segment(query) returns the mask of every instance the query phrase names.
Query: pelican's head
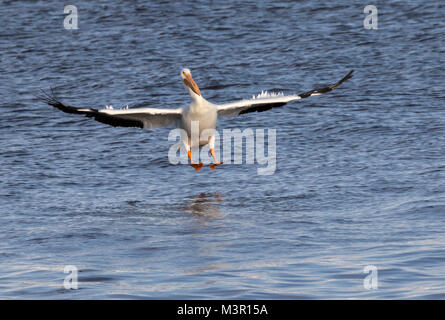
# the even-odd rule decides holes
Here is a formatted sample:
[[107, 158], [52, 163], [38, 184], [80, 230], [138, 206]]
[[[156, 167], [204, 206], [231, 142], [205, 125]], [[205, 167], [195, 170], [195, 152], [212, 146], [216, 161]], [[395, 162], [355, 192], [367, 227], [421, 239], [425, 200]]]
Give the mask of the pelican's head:
[[201, 96], [200, 90], [195, 82], [192, 77], [191, 72], [189, 69], [185, 68], [181, 70], [181, 76], [183, 80], [184, 85], [188, 88], [191, 95], [194, 94]]

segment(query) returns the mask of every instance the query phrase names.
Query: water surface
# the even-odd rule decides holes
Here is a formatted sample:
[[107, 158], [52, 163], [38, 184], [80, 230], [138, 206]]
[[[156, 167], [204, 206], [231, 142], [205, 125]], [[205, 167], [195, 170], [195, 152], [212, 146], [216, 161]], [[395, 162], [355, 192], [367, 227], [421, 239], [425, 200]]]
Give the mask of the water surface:
[[[0, 12], [0, 138], [0, 298], [17, 299], [196, 298], [219, 299], [445, 298], [445, 199], [444, 22], [445, 7], [442, 1], [375, 1], [379, 14], [379, 30], [365, 30], [363, 24], [365, 2], [269, 1], [120, 1], [78, 2], [79, 30], [63, 29], [63, 5], [58, 1], [1, 1]], [[250, 97], [264, 90], [298, 93], [335, 81], [354, 68], [355, 76], [332, 93], [296, 102], [274, 111], [247, 114], [241, 117], [220, 119], [218, 128], [272, 128], [277, 130], [277, 169], [274, 175], [257, 175], [257, 165], [222, 165], [212, 172], [206, 167], [199, 174], [187, 165], [171, 165], [168, 161], [168, 128], [150, 132], [132, 128], [113, 128], [80, 116], [65, 114], [42, 103], [34, 96], [42, 88], [54, 87], [59, 96], [70, 105], [92, 107], [135, 105], [174, 108], [187, 105], [190, 100], [178, 74], [183, 67], [190, 68], [205, 98], [217, 104]], [[64, 290], [64, 266], [73, 265], [79, 269], [79, 290]], [[363, 267], [370, 265], [378, 267], [378, 290], [365, 290]]]

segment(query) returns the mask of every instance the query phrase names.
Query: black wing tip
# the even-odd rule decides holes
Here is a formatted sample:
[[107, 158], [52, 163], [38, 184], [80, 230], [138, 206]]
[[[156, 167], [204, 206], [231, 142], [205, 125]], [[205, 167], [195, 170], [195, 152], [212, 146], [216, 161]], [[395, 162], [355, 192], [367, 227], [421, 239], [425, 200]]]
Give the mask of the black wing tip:
[[345, 81], [351, 78], [352, 78], [354, 71], [354, 69], [351, 69], [346, 76], [345, 76], [340, 80], [338, 82], [331, 86], [332, 88], [333, 89], [340, 85], [341, 84]]
[[352, 77], [355, 70], [353, 69], [352, 68], [349, 72], [341, 81], [345, 81], [351, 78]]
[[354, 69], [351, 69], [346, 76], [345, 76], [337, 82], [329, 86], [328, 86], [313, 90], [300, 94], [298, 95], [302, 98], [307, 98], [315, 94], [321, 94], [329, 92], [333, 90], [343, 83], [344, 82], [352, 77], [354, 72]]
[[40, 95], [36, 95], [36, 98], [44, 102], [49, 105], [54, 106], [59, 105], [57, 104], [62, 104], [58, 98], [56, 96], [53, 88], [51, 87], [49, 92], [44, 91], [46, 90], [40, 89]]
[[63, 103], [60, 100], [56, 95], [53, 88], [50, 88], [50, 92], [47, 92], [42, 89], [40, 89], [41, 94], [40, 95], [36, 95], [36, 97], [47, 104], [56, 108], [66, 113], [77, 114], [87, 114], [91, 112], [95, 112], [97, 110], [85, 108], [79, 108], [70, 106]]
[[40, 88], [41, 95], [36, 95], [37, 98], [46, 103], [66, 113], [77, 114], [83, 114], [87, 116], [95, 119], [96, 121], [116, 127], [131, 127], [144, 128], [144, 124], [142, 121], [115, 117], [105, 114], [99, 113], [97, 109], [79, 108], [74, 107], [66, 105], [59, 100], [56, 95], [53, 88], [50, 88], [50, 92], [47, 92]]

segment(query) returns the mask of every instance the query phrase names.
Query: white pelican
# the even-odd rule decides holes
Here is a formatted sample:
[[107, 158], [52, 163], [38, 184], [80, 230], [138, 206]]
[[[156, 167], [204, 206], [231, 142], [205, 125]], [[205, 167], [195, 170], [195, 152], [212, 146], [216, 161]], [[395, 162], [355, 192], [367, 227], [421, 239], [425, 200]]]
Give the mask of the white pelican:
[[[279, 94], [263, 93], [249, 100], [243, 100], [227, 104], [215, 105], [203, 98], [199, 88], [193, 79], [190, 70], [186, 68], [181, 71], [183, 82], [193, 100], [188, 107], [173, 109], [147, 108], [135, 108], [113, 109], [108, 106], [104, 109], [80, 108], [67, 105], [61, 102], [55, 97], [54, 93], [50, 94], [45, 93], [41, 98], [48, 104], [68, 113], [83, 114], [100, 122], [114, 126], [135, 127], [150, 129], [172, 126], [183, 129], [187, 132], [188, 139], [183, 139], [192, 166], [198, 171], [203, 167], [203, 163], [194, 163], [192, 159], [191, 148], [198, 144], [190, 140], [191, 134], [192, 121], [196, 121], [199, 125], [199, 134], [206, 129], [216, 129], [217, 117], [222, 116], [235, 116], [251, 112], [262, 112], [273, 108], [280, 107], [291, 101], [330, 92], [352, 76], [353, 70], [340, 80], [331, 85], [299, 94], [286, 96]], [[214, 135], [205, 140], [199, 139], [199, 146], [209, 144], [209, 150], [215, 163], [209, 166], [213, 170], [216, 165], [223, 163], [217, 160], [214, 151], [215, 136]]]

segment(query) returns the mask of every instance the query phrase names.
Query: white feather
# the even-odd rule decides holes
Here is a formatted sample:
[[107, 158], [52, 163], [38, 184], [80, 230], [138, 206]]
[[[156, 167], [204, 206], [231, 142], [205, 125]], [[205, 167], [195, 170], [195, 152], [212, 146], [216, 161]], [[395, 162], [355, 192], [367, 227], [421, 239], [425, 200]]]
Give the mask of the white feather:
[[252, 99], [265, 99], [269, 98], [276, 97], [284, 96], [283, 92], [273, 92], [269, 93], [266, 89], [266, 91], [263, 90], [261, 93], [255, 96], [254, 94], [252, 97]]

